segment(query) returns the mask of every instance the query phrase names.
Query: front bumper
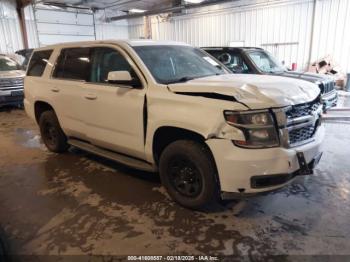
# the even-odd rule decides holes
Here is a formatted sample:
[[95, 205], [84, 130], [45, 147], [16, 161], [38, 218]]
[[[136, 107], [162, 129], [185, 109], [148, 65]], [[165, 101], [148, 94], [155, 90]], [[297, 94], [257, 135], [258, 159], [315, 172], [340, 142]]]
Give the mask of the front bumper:
[[[284, 148], [280, 147], [276, 148], [260, 149], [245, 149], [234, 146], [232, 141], [224, 139], [210, 139], [206, 141], [213, 154], [217, 166], [220, 184], [222, 192], [241, 193], [256, 193], [270, 191], [284, 186], [300, 174], [301, 167], [298, 160], [297, 153], [302, 151], [306, 164], [313, 165], [322, 152], [322, 143], [324, 136], [324, 127], [320, 126], [317, 131], [312, 142], [297, 147], [289, 148]], [[261, 183], [257, 185], [256, 178], [268, 178], [280, 176], [280, 179], [272, 179], [273, 183]]]
[[326, 94], [322, 95], [323, 110], [325, 111], [332, 107], [337, 105], [338, 98], [338, 94], [336, 90], [334, 90]]
[[22, 105], [23, 103], [23, 96], [0, 96], [0, 107], [5, 106], [16, 105]]
[[22, 105], [23, 103], [24, 96], [23, 92], [23, 88], [22, 90], [8, 91], [0, 91], [0, 106], [18, 105]]

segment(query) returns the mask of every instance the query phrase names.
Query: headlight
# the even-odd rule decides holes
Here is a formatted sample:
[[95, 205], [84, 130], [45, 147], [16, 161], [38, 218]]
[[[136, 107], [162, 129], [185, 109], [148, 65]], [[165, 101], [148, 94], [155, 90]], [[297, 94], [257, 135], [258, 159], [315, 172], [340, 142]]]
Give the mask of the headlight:
[[232, 141], [237, 145], [242, 147], [253, 148], [257, 148], [272, 147], [279, 146], [279, 141], [275, 125], [274, 120], [271, 113], [267, 110], [260, 110], [258, 111], [243, 111], [239, 112], [235, 111], [224, 111], [224, 115], [227, 123], [240, 129], [241, 129], [245, 137], [245, 141], [239, 140]]

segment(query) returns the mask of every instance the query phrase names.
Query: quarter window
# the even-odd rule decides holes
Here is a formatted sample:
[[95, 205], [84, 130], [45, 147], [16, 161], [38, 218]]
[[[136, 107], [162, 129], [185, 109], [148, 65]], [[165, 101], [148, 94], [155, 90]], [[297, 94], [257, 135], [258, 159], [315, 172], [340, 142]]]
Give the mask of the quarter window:
[[42, 76], [43, 73], [50, 57], [53, 51], [54, 50], [45, 50], [43, 51], [38, 51], [34, 52], [31, 59], [28, 67], [27, 76], [38, 76], [38, 77]]
[[90, 58], [90, 54], [91, 48], [70, 48], [68, 49], [64, 49], [62, 50], [57, 62], [53, 76], [53, 77], [58, 78], [88, 81], [90, 76], [90, 65], [91, 67]]

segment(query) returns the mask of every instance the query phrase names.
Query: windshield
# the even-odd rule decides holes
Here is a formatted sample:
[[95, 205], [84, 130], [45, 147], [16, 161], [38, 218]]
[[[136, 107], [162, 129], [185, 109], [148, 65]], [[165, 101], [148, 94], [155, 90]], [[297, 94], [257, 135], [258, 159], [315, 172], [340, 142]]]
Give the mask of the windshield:
[[157, 82], [165, 84], [190, 81], [192, 79], [215, 75], [226, 74], [227, 72], [213, 59], [204, 52], [196, 48], [188, 46], [174, 46], [159, 45], [155, 46], [136, 46], [134, 49], [143, 61]]
[[18, 63], [11, 59], [7, 57], [0, 57], [0, 71], [5, 71], [20, 70], [20, 65]]
[[259, 69], [264, 72], [267, 73], [283, 72], [285, 69], [272, 55], [267, 52], [263, 51], [255, 51], [253, 52], [248, 52], [248, 55]]

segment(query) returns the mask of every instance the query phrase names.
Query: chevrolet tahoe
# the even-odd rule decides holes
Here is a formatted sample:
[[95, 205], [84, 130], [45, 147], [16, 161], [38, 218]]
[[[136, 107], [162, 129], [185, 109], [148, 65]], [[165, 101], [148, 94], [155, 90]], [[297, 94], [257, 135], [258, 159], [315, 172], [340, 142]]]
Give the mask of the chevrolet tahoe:
[[28, 115], [38, 123], [43, 141], [49, 150], [58, 153], [66, 151], [71, 145], [134, 168], [152, 172], [159, 172], [162, 183], [171, 197], [180, 204], [190, 208], [201, 209], [224, 198], [273, 190], [284, 186], [297, 176], [311, 174], [321, 157], [324, 128], [321, 122], [322, 105], [319, 88], [315, 84], [295, 79], [262, 75], [232, 74], [219, 62], [200, 49], [182, 43], [145, 40], [125, 41], [113, 40], [59, 44], [36, 49], [31, 58], [25, 79], [25, 109]]

